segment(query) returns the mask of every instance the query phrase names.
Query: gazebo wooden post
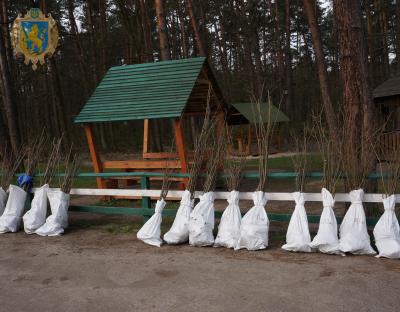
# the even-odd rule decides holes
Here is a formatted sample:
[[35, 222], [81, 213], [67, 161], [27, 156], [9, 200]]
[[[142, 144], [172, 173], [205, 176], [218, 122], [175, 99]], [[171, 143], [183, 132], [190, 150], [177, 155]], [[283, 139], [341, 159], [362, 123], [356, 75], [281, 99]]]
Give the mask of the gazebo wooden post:
[[[182, 128], [182, 123], [181, 119], [174, 119], [173, 124], [175, 136], [176, 147], [179, 159], [180, 159], [181, 167], [181, 173], [187, 173], [188, 171], [185, 146], [183, 133]], [[186, 187], [187, 183], [187, 179], [184, 179], [184, 181], [182, 184], [182, 188]]]
[[251, 156], [251, 152], [252, 136], [252, 130], [251, 123], [249, 123], [248, 128], [248, 135], [246, 151], [246, 156]]
[[149, 134], [149, 121], [148, 119], [144, 119], [143, 139], [143, 158], [145, 158], [147, 153], [148, 153], [148, 146], [149, 140], [148, 142]]
[[[84, 128], [87, 141], [89, 149], [90, 155], [94, 170], [95, 173], [101, 173], [103, 170], [101, 161], [98, 153], [94, 143], [94, 139], [92, 125], [90, 124], [85, 124]], [[106, 188], [106, 185], [102, 178], [98, 177], [96, 179], [98, 188], [102, 188], [100, 189]]]

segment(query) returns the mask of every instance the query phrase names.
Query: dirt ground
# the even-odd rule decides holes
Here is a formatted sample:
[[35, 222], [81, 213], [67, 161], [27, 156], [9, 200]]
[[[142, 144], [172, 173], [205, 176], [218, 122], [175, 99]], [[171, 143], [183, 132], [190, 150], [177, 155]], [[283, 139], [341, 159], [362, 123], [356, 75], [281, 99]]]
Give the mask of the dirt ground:
[[[71, 213], [70, 227], [63, 237], [46, 238], [35, 235], [29, 236], [22, 232], [0, 235], [0, 311], [185, 311], [253, 311], [399, 311], [400, 299], [400, 261], [379, 259], [369, 256], [332, 256], [320, 254], [299, 254], [285, 252], [279, 248], [282, 240], [272, 233], [272, 247], [264, 251], [253, 252], [245, 251], [234, 251], [222, 248], [198, 248], [187, 246], [163, 246], [159, 248], [148, 246], [137, 240], [135, 232], [141, 224], [132, 217], [100, 216], [87, 214]], [[273, 224], [270, 232], [274, 233]]]

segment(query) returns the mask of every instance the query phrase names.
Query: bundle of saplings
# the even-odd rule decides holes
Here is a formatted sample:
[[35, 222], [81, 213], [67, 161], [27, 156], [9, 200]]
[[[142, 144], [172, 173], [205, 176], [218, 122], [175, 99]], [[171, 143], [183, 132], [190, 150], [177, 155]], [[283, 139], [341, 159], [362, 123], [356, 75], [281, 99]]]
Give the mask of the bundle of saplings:
[[[243, 157], [236, 157], [231, 154], [228, 154], [225, 159], [225, 164], [226, 182], [228, 189], [230, 192], [227, 200], [228, 204], [221, 217], [218, 229], [218, 233], [214, 245], [216, 247], [234, 248], [240, 236], [241, 214], [239, 203], [239, 189], [241, 174], [245, 158]], [[228, 127], [227, 130], [227, 141], [229, 145], [232, 145], [232, 136], [228, 132]]]
[[190, 216], [194, 205], [194, 200], [198, 177], [202, 167], [205, 153], [207, 146], [207, 141], [210, 133], [211, 115], [210, 102], [211, 92], [211, 88], [209, 88], [208, 93], [206, 111], [201, 131], [194, 145], [194, 154], [193, 161], [189, 170], [189, 178], [187, 182], [187, 187], [182, 196], [182, 198], [173, 223], [169, 231], [164, 236], [164, 241], [170, 244], [179, 244], [188, 242], [189, 238], [189, 230], [188, 228]]
[[295, 182], [297, 191], [292, 194], [295, 204], [295, 208], [290, 220], [286, 236], [286, 244], [282, 246], [283, 250], [298, 252], [311, 252], [311, 249], [309, 245], [311, 241], [306, 211], [304, 206], [305, 202], [303, 193], [305, 184], [307, 159], [307, 147], [308, 143], [307, 132], [307, 128], [305, 128], [301, 139], [295, 137], [296, 152], [292, 158], [295, 172], [296, 174]]
[[48, 195], [49, 185], [52, 179], [59, 164], [62, 138], [59, 139], [55, 139], [51, 142], [50, 153], [47, 157], [47, 163], [43, 175], [40, 179], [40, 187], [35, 191], [30, 210], [27, 211], [23, 217], [24, 229], [27, 234], [32, 234], [40, 227], [46, 222]]
[[[267, 196], [265, 192], [266, 188], [269, 148], [269, 144], [274, 123], [272, 118], [270, 109], [268, 110], [267, 123], [263, 119], [261, 105], [263, 105], [262, 100], [254, 100], [256, 105], [253, 113], [257, 122], [255, 125], [256, 135], [259, 157], [258, 171], [259, 173], [259, 182], [256, 190], [253, 194], [253, 198], [254, 206], [243, 216], [241, 224], [240, 236], [235, 248], [236, 250], [244, 248], [250, 250], [258, 250], [265, 249], [268, 245], [269, 220], [264, 206], [267, 204]], [[269, 96], [268, 97], [269, 109], [271, 106], [271, 102]]]
[[0, 157], [1, 163], [0, 190], [0, 216], [2, 216], [4, 212], [6, 206], [8, 195], [6, 191], [9, 188], [10, 184], [21, 165], [24, 157], [24, 152], [19, 152], [15, 158], [12, 151], [7, 145], [1, 151]]
[[395, 212], [396, 199], [395, 194], [400, 192], [400, 148], [390, 151], [386, 149], [382, 150], [380, 154], [380, 158], [384, 158], [387, 161], [380, 160], [379, 164], [382, 177], [382, 184], [385, 194], [384, 198], [382, 199], [384, 208], [384, 212], [378, 221], [373, 231], [376, 246], [379, 253], [377, 257], [383, 257], [395, 259], [400, 259], [400, 227]]
[[162, 212], [166, 204], [165, 200], [167, 196], [170, 185], [170, 175], [172, 171], [168, 164], [168, 160], [165, 166], [160, 197], [159, 200], [157, 200], [155, 208], [155, 212], [152, 216], [142, 227], [137, 234], [137, 238], [147, 244], [158, 247], [162, 246], [161, 230], [162, 216]]
[[22, 155], [17, 157], [23, 157], [25, 170], [24, 174], [20, 175], [17, 180], [18, 186], [10, 184], [8, 191], [9, 194], [5, 210], [0, 219], [0, 233], [12, 232], [16, 232], [19, 230], [22, 220], [22, 215], [24, 211], [28, 193], [30, 193], [33, 182], [33, 175], [36, 169], [42, 153], [45, 140], [44, 132], [42, 132], [40, 136], [39, 136], [25, 148], [23, 150]]
[[339, 249], [338, 227], [337, 222], [333, 208], [335, 203], [334, 198], [332, 194], [335, 194], [336, 188], [341, 175], [342, 155], [340, 151], [339, 138], [340, 133], [336, 133], [336, 137], [332, 137], [328, 132], [320, 117], [314, 119], [314, 124], [312, 132], [316, 143], [319, 149], [323, 164], [323, 187], [321, 192], [323, 207], [317, 234], [313, 239], [310, 245], [310, 247], [323, 253], [334, 254], [343, 254]]
[[[217, 131], [211, 131], [217, 133], [210, 137], [210, 146], [206, 168], [206, 176], [203, 191], [203, 195], [200, 196], [200, 200], [190, 215], [189, 226], [189, 244], [193, 246], [208, 246], [213, 245], [214, 241], [213, 231], [215, 222], [214, 217], [215, 210], [214, 207], [216, 181], [217, 171], [221, 164], [222, 157], [225, 150], [225, 133], [222, 127]], [[211, 129], [217, 126], [217, 122], [212, 122]]]
[[65, 168], [64, 175], [61, 181], [60, 189], [50, 189], [47, 191], [47, 195], [50, 205], [51, 215], [47, 218], [45, 223], [34, 232], [37, 234], [43, 236], [57, 236], [63, 234], [65, 229], [68, 227], [68, 211], [70, 199], [70, 192], [72, 184], [80, 165], [80, 161], [77, 155], [72, 152], [72, 146], [67, 154], [65, 162]]
[[[369, 173], [375, 170], [375, 165], [372, 169], [371, 164], [373, 165], [376, 158], [374, 151], [374, 146], [378, 141], [379, 133], [377, 129], [375, 133], [366, 133], [364, 130], [361, 134], [361, 139], [352, 138], [343, 134], [342, 155], [342, 164], [345, 188], [349, 193], [351, 204], [344, 217], [339, 229], [340, 236], [339, 245], [339, 249], [343, 252], [348, 252], [354, 254], [376, 254], [370, 243], [370, 238], [367, 230], [366, 217], [363, 205], [364, 188], [367, 184], [367, 178]], [[351, 117], [347, 116], [343, 123], [345, 126], [351, 123], [346, 119]], [[346, 132], [349, 130], [344, 127], [343, 131]]]

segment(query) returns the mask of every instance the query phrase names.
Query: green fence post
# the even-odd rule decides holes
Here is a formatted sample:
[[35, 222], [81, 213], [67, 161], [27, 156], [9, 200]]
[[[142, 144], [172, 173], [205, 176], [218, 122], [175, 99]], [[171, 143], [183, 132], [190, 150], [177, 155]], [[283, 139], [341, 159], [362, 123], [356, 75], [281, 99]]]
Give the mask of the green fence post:
[[[151, 207], [151, 202], [150, 197], [145, 196], [147, 197], [142, 197], [142, 208], [143, 214], [142, 212], [144, 222], [145, 222], [149, 219], [150, 215], [150, 211], [147, 212], [146, 209], [150, 209]], [[144, 189], [150, 189], [150, 182], [149, 177], [145, 176], [142, 176], [140, 182], [141, 180], [141, 188]]]

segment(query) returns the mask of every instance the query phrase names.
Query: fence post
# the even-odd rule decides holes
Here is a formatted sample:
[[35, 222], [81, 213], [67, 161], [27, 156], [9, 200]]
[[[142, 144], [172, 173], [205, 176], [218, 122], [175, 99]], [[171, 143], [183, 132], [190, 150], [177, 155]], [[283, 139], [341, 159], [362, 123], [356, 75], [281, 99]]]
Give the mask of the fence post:
[[[145, 222], [149, 219], [150, 215], [150, 211], [146, 211], [146, 209], [150, 209], [151, 207], [151, 202], [150, 197], [144, 197], [146, 196], [142, 197], [142, 208], [143, 214], [142, 212], [144, 222]], [[150, 182], [149, 177], [145, 176], [142, 176], [140, 180], [141, 182], [141, 188], [144, 189], [150, 189]]]

